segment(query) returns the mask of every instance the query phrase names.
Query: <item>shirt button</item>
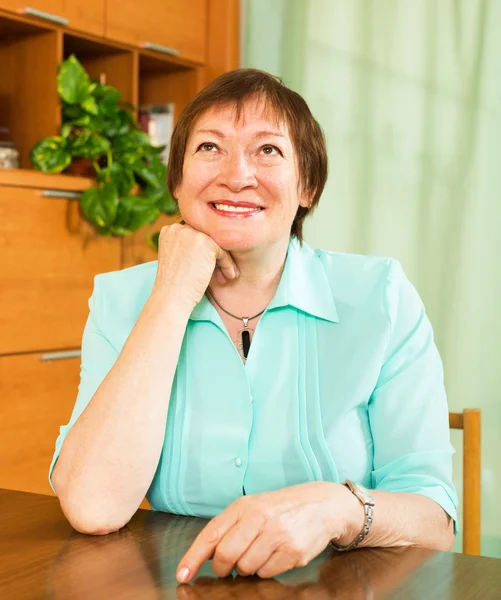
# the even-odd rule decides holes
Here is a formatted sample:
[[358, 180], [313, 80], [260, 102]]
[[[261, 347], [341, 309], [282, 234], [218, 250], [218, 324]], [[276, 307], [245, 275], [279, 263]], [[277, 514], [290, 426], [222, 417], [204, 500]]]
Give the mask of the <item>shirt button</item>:
[[239, 458], [238, 457], [235, 461], [235, 465], [238, 467], [240, 467], [242, 464], [242, 460]]

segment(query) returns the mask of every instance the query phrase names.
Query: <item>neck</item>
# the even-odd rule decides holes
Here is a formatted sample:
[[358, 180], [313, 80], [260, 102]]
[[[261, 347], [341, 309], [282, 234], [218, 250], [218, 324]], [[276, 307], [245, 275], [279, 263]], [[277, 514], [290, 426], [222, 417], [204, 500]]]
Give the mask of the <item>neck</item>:
[[271, 301], [278, 287], [285, 263], [289, 239], [284, 242], [282, 240], [275, 245], [264, 250], [254, 251], [230, 252], [240, 272], [240, 276], [234, 281], [228, 281], [224, 284], [220, 284], [213, 276], [210, 286], [217, 300], [225, 309], [240, 315], [252, 312], [258, 312], [266, 307]]

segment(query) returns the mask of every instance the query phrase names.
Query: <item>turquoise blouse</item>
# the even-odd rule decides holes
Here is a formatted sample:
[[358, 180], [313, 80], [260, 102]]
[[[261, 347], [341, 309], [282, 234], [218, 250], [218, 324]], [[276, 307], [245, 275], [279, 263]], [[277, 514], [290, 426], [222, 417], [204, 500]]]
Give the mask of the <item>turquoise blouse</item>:
[[[447, 406], [441, 360], [434, 342], [432, 329], [421, 300], [396, 260], [312, 249], [294, 239], [289, 244], [285, 267], [275, 296], [258, 323], [245, 366], [216, 311], [205, 295], [190, 315], [171, 392], [163, 450], [147, 497], [154, 510], [211, 518], [243, 494], [253, 494], [311, 481], [341, 482], [348, 478], [373, 489], [424, 494], [438, 503], [456, 521], [457, 496], [451, 478], [453, 449], [450, 443]], [[49, 473], [49, 480], [65, 437], [115, 362], [152, 289], [157, 269], [157, 261], [114, 272], [97, 275], [89, 303], [90, 313], [83, 333], [81, 375], [76, 403], [68, 425], [61, 427]]]

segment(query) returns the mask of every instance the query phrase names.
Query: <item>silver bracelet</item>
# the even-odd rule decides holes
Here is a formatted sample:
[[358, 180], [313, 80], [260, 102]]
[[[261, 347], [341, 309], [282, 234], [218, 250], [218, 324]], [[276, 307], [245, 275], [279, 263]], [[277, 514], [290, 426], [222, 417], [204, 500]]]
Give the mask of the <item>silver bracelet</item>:
[[363, 527], [361, 531], [354, 541], [348, 545], [342, 546], [335, 543], [331, 540], [328, 544], [338, 551], [346, 551], [351, 550], [358, 546], [361, 542], [368, 534], [371, 528], [373, 520], [374, 500], [372, 496], [366, 488], [357, 483], [348, 480], [343, 483], [358, 499], [364, 507], [365, 518]]

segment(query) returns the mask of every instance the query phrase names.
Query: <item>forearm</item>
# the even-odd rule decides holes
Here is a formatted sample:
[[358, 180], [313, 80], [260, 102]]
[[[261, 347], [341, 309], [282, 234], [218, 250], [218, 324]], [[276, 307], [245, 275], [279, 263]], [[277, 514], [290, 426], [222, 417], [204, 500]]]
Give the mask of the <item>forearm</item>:
[[105, 533], [125, 525], [137, 509], [153, 478], [163, 445], [171, 389], [189, 313], [176, 305], [165, 295], [154, 292], [147, 302], [113, 367], [103, 381], [91, 401], [73, 426], [63, 444], [53, 475], [53, 483], [66, 516], [76, 529], [89, 533]]
[[[375, 503], [373, 524], [369, 533], [359, 546], [374, 547], [414, 546], [445, 551], [450, 550], [454, 540], [453, 521], [445, 511], [435, 502], [427, 497], [420, 494], [371, 490]], [[362, 529], [364, 522], [364, 510], [362, 504], [346, 487], [342, 486], [345, 491], [345, 506], [346, 522], [345, 533], [336, 543], [347, 545], [355, 539]]]

